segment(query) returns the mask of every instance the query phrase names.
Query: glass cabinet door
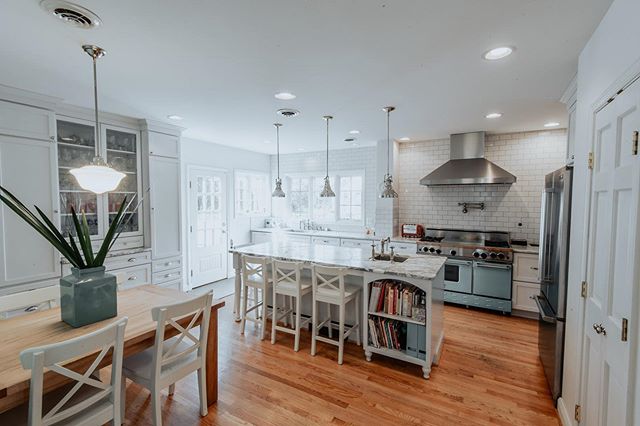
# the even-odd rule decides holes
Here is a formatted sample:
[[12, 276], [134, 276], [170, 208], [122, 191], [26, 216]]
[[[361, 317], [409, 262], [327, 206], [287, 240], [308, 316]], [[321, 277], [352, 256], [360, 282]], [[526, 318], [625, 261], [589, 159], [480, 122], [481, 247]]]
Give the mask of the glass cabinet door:
[[[115, 190], [107, 194], [107, 204], [109, 223], [110, 224], [116, 215], [125, 198], [127, 199], [127, 203], [138, 193], [139, 179], [139, 142], [137, 133], [105, 126], [104, 137], [104, 143], [106, 147], [106, 161], [115, 169], [126, 175]], [[123, 233], [135, 233], [140, 231], [140, 211], [133, 213], [127, 213]], [[136, 198], [129, 209], [134, 209], [139, 200]]]
[[75, 209], [77, 213], [85, 212], [91, 235], [99, 235], [100, 231], [98, 215], [98, 196], [92, 192], [82, 189], [77, 183], [76, 179], [70, 174], [69, 169], [83, 166], [90, 163], [96, 154], [95, 134], [94, 126], [75, 122], [58, 120], [57, 125], [58, 165], [58, 175], [59, 179], [61, 231], [66, 236], [70, 233], [75, 236], [75, 228], [71, 213], [71, 207]]

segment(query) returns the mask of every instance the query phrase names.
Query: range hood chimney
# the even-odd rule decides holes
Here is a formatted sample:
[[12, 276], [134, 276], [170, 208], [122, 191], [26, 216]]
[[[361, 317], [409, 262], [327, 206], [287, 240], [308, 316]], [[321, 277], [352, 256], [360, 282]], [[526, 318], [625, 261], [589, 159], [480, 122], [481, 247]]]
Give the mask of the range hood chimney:
[[449, 185], [507, 184], [515, 183], [518, 178], [495, 164], [484, 158], [485, 131], [469, 133], [454, 134], [450, 135], [450, 160], [439, 167], [420, 180], [420, 184], [428, 186]]

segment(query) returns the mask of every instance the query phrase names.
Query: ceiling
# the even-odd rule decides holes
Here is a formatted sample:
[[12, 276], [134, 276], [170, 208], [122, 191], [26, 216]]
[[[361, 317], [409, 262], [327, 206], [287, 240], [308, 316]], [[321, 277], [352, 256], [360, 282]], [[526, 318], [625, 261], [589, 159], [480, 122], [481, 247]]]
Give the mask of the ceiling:
[[[540, 129], [546, 121], [557, 121], [566, 126], [566, 110], [558, 100], [576, 71], [578, 54], [608, 8], [612, 0], [446, 0], [239, 0], [227, 1], [193, 0], [186, 2], [159, 0], [75, 0], [101, 17], [104, 25], [94, 30], [76, 29], [45, 13], [35, 0], [4, 0], [0, 17], [1, 58], [0, 83], [62, 98], [68, 103], [92, 107], [92, 80], [90, 59], [79, 47], [86, 43], [98, 44], [109, 52], [98, 64], [100, 110], [170, 122], [166, 115], [180, 115], [188, 137], [269, 153], [275, 152], [273, 122], [282, 121], [281, 142], [283, 152], [323, 150], [325, 141], [323, 115], [332, 114], [331, 149], [351, 146], [343, 141], [349, 130], [359, 129], [358, 144], [367, 145], [386, 138], [384, 105], [397, 106], [391, 117], [391, 137], [418, 140], [445, 137], [448, 133], [480, 130], [503, 132]], [[492, 62], [482, 59], [482, 52], [500, 45], [516, 46], [516, 52], [506, 59]], [[275, 115], [277, 108], [296, 108], [302, 112], [298, 117], [286, 119]], [[295, 101], [280, 101], [273, 97], [280, 90], [297, 94]], [[501, 119], [487, 120], [485, 115], [496, 110], [505, 114]]]

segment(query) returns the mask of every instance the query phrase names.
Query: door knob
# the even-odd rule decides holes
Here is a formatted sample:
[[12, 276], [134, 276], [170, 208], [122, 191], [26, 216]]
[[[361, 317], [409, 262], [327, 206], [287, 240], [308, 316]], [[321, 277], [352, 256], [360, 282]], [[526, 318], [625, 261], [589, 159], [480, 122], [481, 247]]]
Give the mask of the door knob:
[[594, 322], [593, 327], [594, 331], [595, 330], [597, 334], [601, 334], [606, 336], [606, 329], [601, 325], [603, 324], [595, 324]]

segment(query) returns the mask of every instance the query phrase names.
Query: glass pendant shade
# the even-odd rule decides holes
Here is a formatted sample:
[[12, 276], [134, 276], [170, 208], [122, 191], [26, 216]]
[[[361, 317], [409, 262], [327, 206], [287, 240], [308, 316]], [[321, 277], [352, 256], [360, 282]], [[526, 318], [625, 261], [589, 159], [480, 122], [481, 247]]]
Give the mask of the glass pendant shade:
[[334, 197], [336, 196], [330, 185], [329, 170], [329, 121], [334, 118], [328, 115], [327, 116], [323, 116], [323, 118], [326, 122], [326, 175], [324, 179], [324, 185], [323, 189], [320, 194], [320, 197], [325, 198]]
[[275, 188], [272, 193], [272, 197], [277, 198], [285, 198], [285, 193], [282, 188], [282, 181], [279, 174], [280, 170], [279, 157], [279, 130], [282, 125], [281, 123], [274, 123], [274, 127], [276, 128], [277, 140], [277, 177], [275, 181]]
[[71, 169], [70, 172], [76, 179], [81, 187], [86, 190], [99, 194], [115, 190], [126, 175], [113, 169], [107, 165], [101, 157], [94, 157], [93, 161], [88, 165], [79, 168]]
[[[115, 190], [126, 175], [114, 169], [100, 156], [96, 156], [89, 165], [70, 170], [70, 172], [76, 179], [80, 187], [86, 190], [99, 194]], [[96, 145], [99, 151], [101, 149], [98, 113], [97, 76], [96, 63], [97, 59], [105, 55], [106, 51], [98, 46], [90, 45], [82, 45], [83, 50], [92, 57], [93, 61], [94, 92], [95, 134]]]
[[390, 159], [391, 155], [390, 150], [391, 150], [390, 137], [390, 127], [389, 123], [390, 119], [390, 112], [394, 111], [396, 107], [388, 106], [382, 109], [387, 113], [387, 145], [388, 150], [387, 163], [387, 172], [383, 178], [382, 187], [382, 191], [380, 194], [380, 198], [398, 198], [398, 194], [393, 188], [393, 179], [390, 173]]

